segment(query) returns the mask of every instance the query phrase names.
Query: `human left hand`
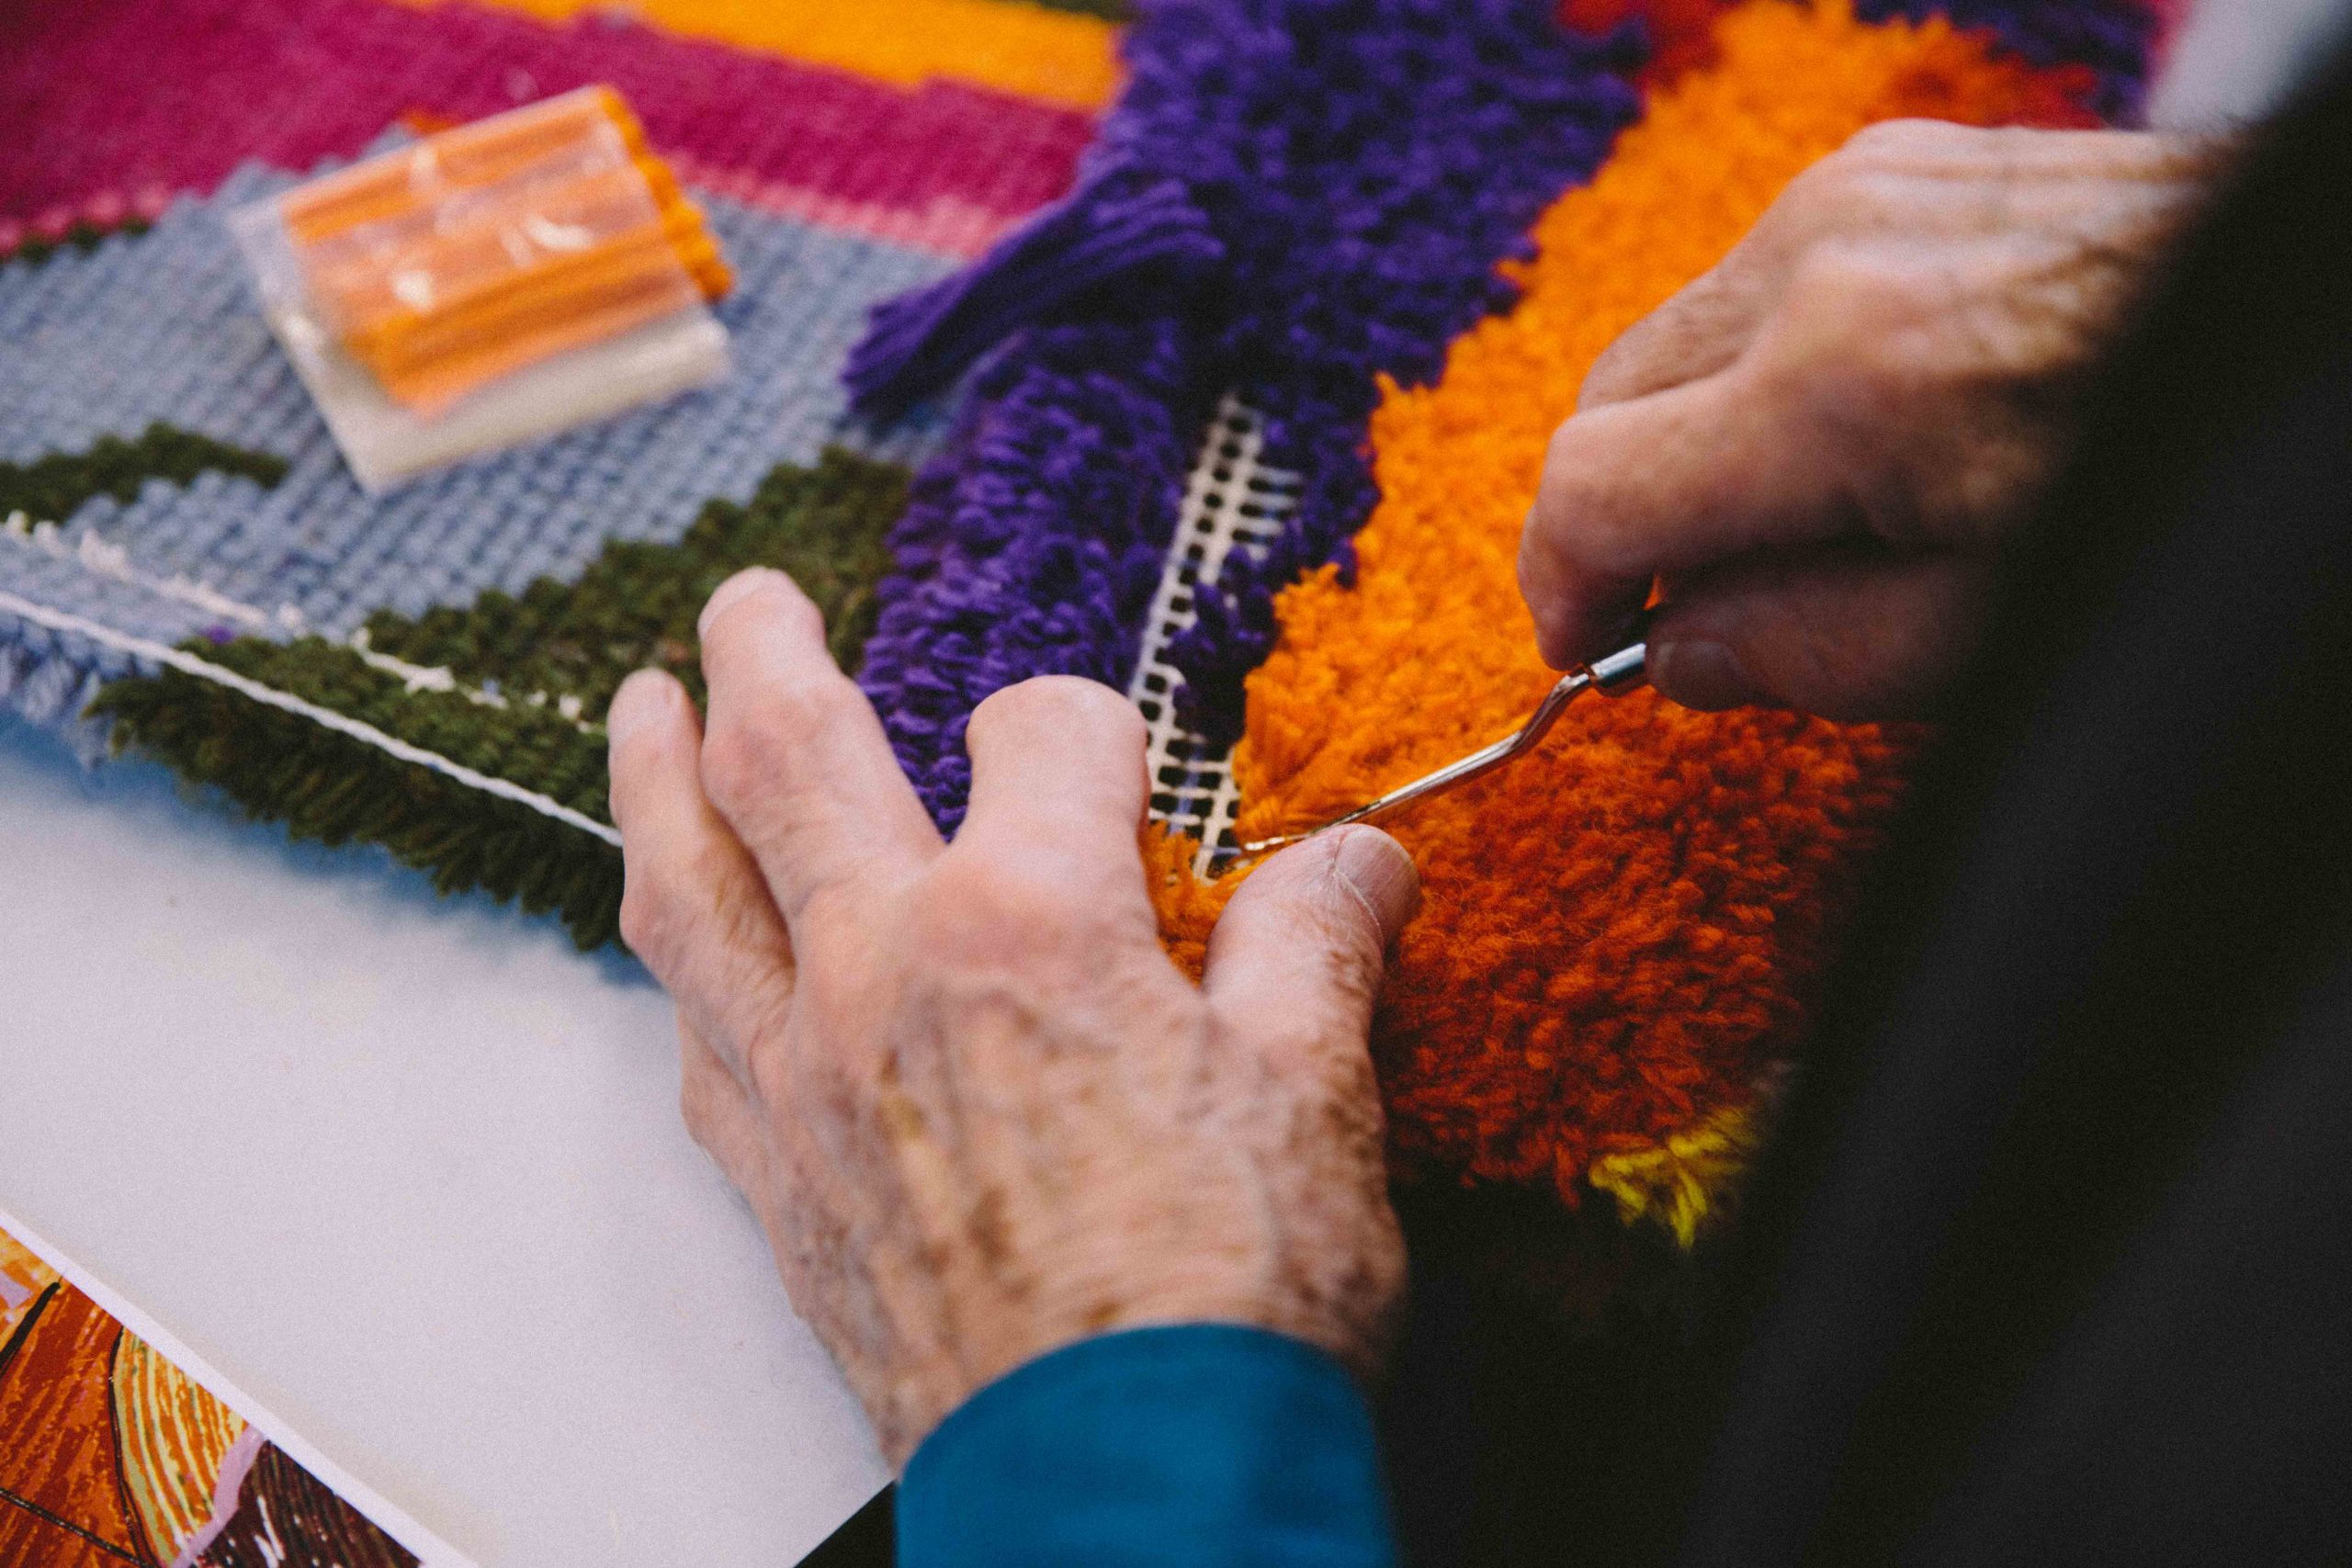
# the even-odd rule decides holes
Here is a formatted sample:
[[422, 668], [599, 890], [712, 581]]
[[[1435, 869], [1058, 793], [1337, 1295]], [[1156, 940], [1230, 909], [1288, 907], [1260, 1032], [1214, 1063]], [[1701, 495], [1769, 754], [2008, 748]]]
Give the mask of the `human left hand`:
[[1075, 1339], [1140, 1324], [1213, 1320], [1262, 1325], [1323, 1347], [1363, 1372], [1374, 1368], [1402, 1287], [1403, 1248], [1386, 1191], [1382, 1119], [1365, 1042], [1386, 947], [1417, 906], [1419, 883], [1404, 851], [1374, 829], [1325, 835], [1264, 864], [1227, 905], [1197, 987], [1162, 953], [1136, 840], [1147, 800], [1141, 715], [1109, 688], [1070, 678], [1036, 679], [992, 695], [970, 719], [970, 814], [952, 844], [943, 843], [896, 763], [873, 709], [827, 655], [820, 615], [787, 577], [756, 569], [722, 585], [703, 615], [708, 733], [678, 682], [655, 671], [630, 677], [611, 707], [612, 799], [628, 867], [622, 931], [677, 1000], [685, 1121], [763, 1223], [793, 1301], [843, 1367], [895, 1462], [969, 1393], [1016, 1365]]

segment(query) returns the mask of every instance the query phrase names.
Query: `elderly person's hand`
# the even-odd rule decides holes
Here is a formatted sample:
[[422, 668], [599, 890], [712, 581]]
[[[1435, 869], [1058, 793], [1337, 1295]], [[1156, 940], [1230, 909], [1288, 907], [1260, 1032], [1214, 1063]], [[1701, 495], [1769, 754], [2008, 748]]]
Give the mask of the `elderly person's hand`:
[[678, 1003], [686, 1122], [764, 1224], [794, 1302], [843, 1366], [895, 1461], [980, 1384], [1058, 1345], [1114, 1328], [1158, 1322], [1229, 1321], [1282, 1330], [1371, 1371], [1402, 1285], [1403, 1250], [1386, 1192], [1382, 1122], [1365, 1043], [1385, 951], [1419, 899], [1413, 865], [1394, 841], [1371, 829], [1329, 835], [1269, 862], [1230, 902], [1197, 987], [1162, 953], [1136, 840], [1147, 797], [1141, 716], [1114, 691], [1072, 678], [1035, 680], [991, 696], [970, 720], [970, 816], [944, 845], [898, 767], [872, 708], [828, 657], [819, 612], [785, 575], [754, 570], [721, 586], [702, 618], [708, 734], [676, 681], [649, 671], [627, 682], [609, 712], [614, 807], [628, 863], [622, 931]]
[[1798, 178], [1726, 259], [1625, 334], [1598, 360], [1552, 446], [1519, 568], [1546, 658], [1559, 666], [1600, 653], [1621, 639], [1656, 580], [1665, 599], [1650, 635], [1653, 681], [1666, 696], [1703, 709], [1769, 701], [1835, 717], [1894, 716], [1921, 709], [1972, 650], [1992, 558], [2066, 451], [2084, 380], [2219, 167], [2222, 148], [2151, 133], [1981, 130], [1928, 121], [1876, 126]]

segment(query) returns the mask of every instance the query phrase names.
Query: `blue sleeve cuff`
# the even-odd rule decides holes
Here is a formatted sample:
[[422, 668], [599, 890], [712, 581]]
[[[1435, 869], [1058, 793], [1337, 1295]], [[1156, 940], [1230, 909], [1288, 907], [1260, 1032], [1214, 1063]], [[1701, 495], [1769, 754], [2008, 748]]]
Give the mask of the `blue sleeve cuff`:
[[1396, 1559], [1369, 1412], [1351, 1376], [1330, 1357], [1293, 1338], [1253, 1328], [1215, 1324], [1135, 1329], [1080, 1342], [1040, 1358], [989, 1385], [949, 1416], [917, 1450], [903, 1474], [897, 1507], [899, 1568], [1394, 1568]]

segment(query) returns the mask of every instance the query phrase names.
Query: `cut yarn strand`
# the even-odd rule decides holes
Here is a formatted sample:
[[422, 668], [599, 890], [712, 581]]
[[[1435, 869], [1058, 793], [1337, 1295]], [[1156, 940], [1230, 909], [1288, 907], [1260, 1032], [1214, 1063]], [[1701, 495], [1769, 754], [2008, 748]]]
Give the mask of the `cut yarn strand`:
[[1227, 250], [1183, 183], [1170, 178], [1139, 182], [1124, 170], [1096, 179], [1011, 232], [981, 262], [927, 288], [874, 308], [869, 333], [851, 354], [842, 377], [858, 406], [877, 416], [898, 411], [949, 385], [999, 341], [1081, 295], [1150, 266], [1184, 280], [1202, 277], [1224, 260]]

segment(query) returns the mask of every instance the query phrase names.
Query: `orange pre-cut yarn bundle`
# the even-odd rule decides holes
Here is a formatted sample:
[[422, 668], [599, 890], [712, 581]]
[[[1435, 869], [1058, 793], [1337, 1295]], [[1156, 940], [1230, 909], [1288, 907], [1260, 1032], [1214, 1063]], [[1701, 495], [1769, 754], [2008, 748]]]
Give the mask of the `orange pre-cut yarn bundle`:
[[[1645, 694], [1573, 707], [1539, 756], [1408, 812], [1394, 828], [1422, 869], [1426, 907], [1400, 942], [1374, 1042], [1401, 1167], [1477, 1181], [1548, 1184], [1571, 1205], [1605, 1192], [1627, 1219], [1655, 1217], [1687, 1245], [1719, 1207], [1748, 1149], [1874, 841], [1897, 801], [1913, 734], [1763, 711], [1700, 715]], [[1591, 185], [1563, 196], [1536, 226], [1534, 259], [1513, 268], [1524, 297], [1456, 342], [1434, 387], [1385, 389], [1369, 435], [1382, 500], [1356, 540], [1353, 584], [1329, 567], [1280, 596], [1278, 648], [1249, 682], [1246, 734], [1236, 753], [1243, 840], [1310, 824], [1475, 749], [1521, 723], [1549, 684], [1514, 578], [1516, 547], [1553, 430], [1570, 413], [1585, 370], [1616, 334], [1722, 257], [1794, 175], [1871, 122], [1909, 116], [1987, 123], [2084, 123], [2071, 71], [2036, 71], [1944, 21], [1862, 23], [1844, 5], [1750, 0], [1718, 19], [1702, 61], [1660, 86]], [[1193, 964], [1235, 878], [1204, 884], [1165, 846], [1160, 908], [1172, 951]]]
[[344, 348], [396, 401], [427, 415], [511, 372], [671, 316], [690, 299], [718, 300], [733, 280], [702, 213], [646, 141], [639, 120], [612, 87], [597, 85], [487, 119], [435, 131], [422, 141], [309, 182], [279, 199], [285, 232], [311, 300]]

